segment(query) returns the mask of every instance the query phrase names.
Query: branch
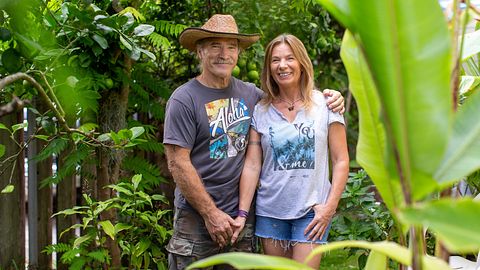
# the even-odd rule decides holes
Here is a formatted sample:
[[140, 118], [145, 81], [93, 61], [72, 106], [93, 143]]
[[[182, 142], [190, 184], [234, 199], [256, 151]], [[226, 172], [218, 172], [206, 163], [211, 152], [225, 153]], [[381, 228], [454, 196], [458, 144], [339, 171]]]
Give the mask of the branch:
[[12, 74], [0, 80], [0, 90], [4, 89], [8, 85], [13, 83], [18, 80], [23, 79], [28, 81], [31, 85], [37, 89], [41, 97], [46, 103], [49, 108], [53, 111], [58, 120], [60, 125], [64, 130], [69, 131], [70, 129], [65, 120], [61, 112], [56, 108], [61, 104], [55, 105], [52, 101], [48, 96], [45, 90], [34, 78], [30, 76], [25, 73], [20, 72], [18, 73]]
[[29, 100], [22, 100], [16, 96], [14, 95], [11, 102], [8, 103], [4, 105], [0, 106], [0, 117], [10, 114], [17, 111], [17, 110], [21, 109], [27, 105], [31, 103], [30, 102]]

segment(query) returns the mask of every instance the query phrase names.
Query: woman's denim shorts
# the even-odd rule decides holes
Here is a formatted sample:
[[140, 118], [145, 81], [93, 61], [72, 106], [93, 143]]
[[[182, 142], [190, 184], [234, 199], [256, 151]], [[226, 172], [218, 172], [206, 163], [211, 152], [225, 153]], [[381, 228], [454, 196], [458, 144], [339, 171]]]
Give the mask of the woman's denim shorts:
[[278, 219], [267, 217], [260, 216], [256, 216], [256, 222], [255, 235], [262, 238], [268, 238], [278, 240], [286, 240], [292, 242], [326, 244], [331, 223], [328, 226], [324, 234], [322, 239], [318, 239], [313, 242], [307, 239], [308, 234], [304, 236], [304, 230], [313, 219], [314, 217], [314, 211], [312, 210], [302, 217], [297, 219], [285, 220]]

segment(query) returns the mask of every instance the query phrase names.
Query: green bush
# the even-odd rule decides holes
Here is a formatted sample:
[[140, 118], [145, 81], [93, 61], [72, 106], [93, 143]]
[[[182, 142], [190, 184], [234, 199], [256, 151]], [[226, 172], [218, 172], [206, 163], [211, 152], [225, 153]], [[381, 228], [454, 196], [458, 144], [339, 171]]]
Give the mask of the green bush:
[[[96, 202], [88, 195], [84, 194], [85, 206], [78, 206], [58, 212], [54, 215], [78, 215], [83, 223], [76, 224], [64, 231], [61, 235], [70, 230], [81, 229], [81, 235], [68, 244], [62, 243], [49, 246], [43, 251], [51, 255], [53, 252], [62, 253], [60, 259], [63, 264], [69, 265], [71, 269], [98, 269], [102, 266], [109, 266], [111, 257], [105, 244], [108, 237], [118, 242], [121, 250], [122, 261], [131, 269], [166, 269], [167, 261], [166, 252], [164, 248], [171, 235], [171, 210], [158, 209], [156, 202], [166, 203], [165, 196], [157, 194], [151, 196], [138, 187], [142, 179], [142, 175], [135, 175], [130, 182], [121, 183], [107, 186], [116, 192], [116, 196], [108, 200]], [[117, 210], [119, 223], [114, 224], [109, 220], [101, 220], [100, 214], [113, 209]]]
[[[363, 240], [372, 242], [388, 240], [397, 241], [397, 232], [394, 226], [394, 221], [390, 213], [377, 194], [376, 189], [367, 173], [363, 170], [358, 171], [350, 173], [348, 181], [337, 209], [337, 213], [332, 222], [332, 227], [329, 236], [329, 242], [348, 240]], [[368, 251], [355, 248], [348, 249], [348, 256], [357, 255], [357, 252], [362, 252], [358, 257], [358, 264], [360, 268], [364, 268], [368, 255]]]

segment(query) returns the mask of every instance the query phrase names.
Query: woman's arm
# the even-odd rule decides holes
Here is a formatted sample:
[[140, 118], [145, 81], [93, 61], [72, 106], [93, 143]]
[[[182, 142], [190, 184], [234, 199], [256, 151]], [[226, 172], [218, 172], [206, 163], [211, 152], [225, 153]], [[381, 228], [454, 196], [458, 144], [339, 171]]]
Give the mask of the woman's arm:
[[306, 236], [309, 233], [308, 238], [314, 241], [322, 238], [325, 231], [332, 218], [335, 213], [337, 207], [348, 178], [349, 166], [349, 159], [347, 146], [345, 126], [337, 121], [329, 125], [328, 138], [331, 162], [332, 162], [332, 185], [326, 204], [318, 204], [313, 207], [315, 214], [315, 218], [307, 227], [304, 232]]
[[345, 126], [340, 123], [332, 123], [329, 127], [329, 143], [330, 153], [332, 165], [332, 185], [328, 199], [326, 203], [327, 206], [335, 211], [338, 205], [338, 203], [344, 190], [346, 183], [348, 179], [349, 165], [349, 158], [347, 146]]
[[[262, 165], [262, 150], [260, 142], [261, 138], [260, 134], [251, 128], [249, 134], [249, 139], [245, 161], [240, 180], [239, 189], [239, 210], [248, 211], [250, 208], [256, 188], [258, 183]], [[232, 237], [231, 242], [234, 243], [237, 239], [239, 234], [245, 225], [246, 217], [238, 216], [236, 220], [241, 226], [236, 229]]]

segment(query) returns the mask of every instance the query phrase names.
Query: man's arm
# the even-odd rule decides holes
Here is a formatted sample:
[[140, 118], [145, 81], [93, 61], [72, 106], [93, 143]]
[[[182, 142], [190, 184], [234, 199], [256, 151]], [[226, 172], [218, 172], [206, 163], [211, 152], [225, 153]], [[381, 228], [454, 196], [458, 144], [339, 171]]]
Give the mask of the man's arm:
[[226, 245], [233, 233], [232, 226], [236, 226], [235, 222], [229, 215], [218, 209], [210, 196], [207, 192], [199, 176], [190, 159], [190, 149], [185, 148], [175, 145], [169, 144], [165, 144], [165, 150], [168, 162], [168, 167], [179, 189], [188, 202], [198, 211], [205, 221], [206, 227], [212, 239], [222, 247]]

